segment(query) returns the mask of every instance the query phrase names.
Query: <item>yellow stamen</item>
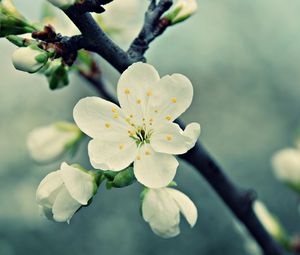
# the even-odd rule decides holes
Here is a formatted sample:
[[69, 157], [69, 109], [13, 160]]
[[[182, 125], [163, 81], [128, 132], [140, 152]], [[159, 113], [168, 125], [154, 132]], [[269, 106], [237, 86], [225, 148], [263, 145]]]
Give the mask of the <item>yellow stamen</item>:
[[119, 148], [121, 151], [124, 147], [124, 145], [122, 144], [121, 145], [120, 143]]
[[113, 113], [117, 113], [117, 108], [113, 107], [112, 110]]
[[116, 119], [119, 117], [118, 113], [114, 113], [113, 117]]
[[138, 155], [136, 159], [138, 160], [141, 160], [141, 157], [139, 156]]
[[148, 90], [147, 95], [148, 97], [149, 95], [149, 97], [153, 95], [151, 90]]
[[141, 104], [141, 100], [139, 99], [137, 99], [136, 102], [137, 104]]
[[178, 98], [175, 97], [171, 98], [171, 102], [174, 103], [178, 102], [177, 101], [177, 99]]
[[105, 127], [108, 128], [112, 127], [111, 126], [111, 124], [107, 122], [106, 124], [105, 122]]
[[172, 136], [171, 135], [167, 135], [166, 138], [167, 141], [171, 141], [172, 140]]
[[168, 117], [167, 115], [165, 119], [169, 121], [171, 120], [171, 116], [168, 115]]
[[129, 93], [130, 95], [130, 91], [127, 87], [124, 91], [124, 93], [128, 95]]
[[149, 156], [151, 154], [149, 150], [146, 150], [145, 153], [145, 155]]

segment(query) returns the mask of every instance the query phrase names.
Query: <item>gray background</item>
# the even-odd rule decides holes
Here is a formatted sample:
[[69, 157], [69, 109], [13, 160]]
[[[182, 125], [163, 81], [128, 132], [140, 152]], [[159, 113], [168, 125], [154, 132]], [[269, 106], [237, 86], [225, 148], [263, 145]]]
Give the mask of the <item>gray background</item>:
[[[192, 80], [195, 90], [193, 105], [183, 117], [187, 122], [198, 121], [202, 126], [201, 140], [235, 182], [241, 186], [255, 188], [259, 196], [280, 219], [290, 233], [297, 232], [300, 226], [296, 195], [274, 179], [270, 165], [270, 158], [276, 150], [292, 145], [299, 124], [300, 94], [300, 20], [299, 16], [300, 2], [295, 0], [199, 0], [199, 12], [187, 22], [169, 30], [153, 44], [148, 54], [148, 60], [163, 74], [178, 72], [186, 75]], [[107, 191], [102, 188], [91, 206], [83, 210], [72, 220], [70, 225], [49, 222], [38, 217], [35, 201], [35, 189], [42, 178], [49, 172], [58, 168], [60, 161], [49, 165], [38, 165], [31, 160], [26, 149], [26, 136], [34, 127], [60, 120], [72, 120], [72, 109], [79, 99], [96, 93], [86, 84], [74, 76], [68, 88], [53, 92], [49, 90], [43, 77], [16, 72], [13, 68], [10, 60], [14, 47], [1, 38], [0, 43], [0, 216], [0, 255], [40, 254], [75, 255], [90, 254], [121, 255], [150, 254], [207, 254], [211, 255], [228, 254], [245, 254], [242, 239], [233, 227], [231, 214], [206, 183], [191, 167], [182, 161], [176, 179], [180, 188], [194, 200], [198, 208], [199, 216], [197, 225], [191, 231], [183, 220], [181, 235], [168, 241], [155, 236], [139, 215], [139, 185], [134, 185], [122, 190]], [[16, 3], [27, 16], [37, 19], [41, 0], [15, 0]], [[74, 159], [67, 158], [67, 162], [79, 162], [87, 167], [86, 146], [82, 145], [80, 151]]]

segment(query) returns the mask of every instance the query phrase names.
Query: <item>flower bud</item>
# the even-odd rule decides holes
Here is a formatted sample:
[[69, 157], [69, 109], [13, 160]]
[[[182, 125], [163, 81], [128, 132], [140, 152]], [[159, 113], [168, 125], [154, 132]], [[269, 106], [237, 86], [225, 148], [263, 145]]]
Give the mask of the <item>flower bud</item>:
[[32, 46], [25, 47], [23, 48], [19, 48], [13, 53], [12, 60], [14, 67], [18, 70], [30, 73], [34, 73], [38, 71], [43, 67], [44, 67], [47, 62], [49, 57], [47, 52], [41, 49], [36, 46], [30, 45]]
[[49, 65], [49, 66], [45, 72], [45, 76], [47, 77], [50, 89], [54, 90], [57, 89], [62, 88], [68, 85], [69, 84], [68, 71], [68, 67], [62, 63], [60, 59], [56, 59], [52, 61], [51, 61]]
[[71, 6], [77, 1], [73, 0], [48, 0], [50, 3], [57, 7], [61, 9], [67, 9]]
[[171, 21], [172, 26], [173, 25], [175, 24], [183, 21], [190, 17], [191, 15], [195, 13], [198, 7], [197, 2], [196, 0], [178, 0], [167, 15], [164, 17]]
[[254, 210], [256, 215], [261, 222], [272, 237], [279, 242], [284, 245], [285, 245], [288, 239], [288, 238], [283, 227], [280, 223], [276, 216], [273, 215], [262, 202], [259, 201], [255, 201], [254, 206]]
[[29, 23], [28, 22], [18, 11], [11, 0], [0, 0], [0, 23], [1, 27], [0, 32], [0, 37], [4, 37], [10, 35], [15, 35], [19, 34], [30, 33], [36, 30], [35, 26]]
[[71, 166], [65, 163], [62, 163], [60, 169], [49, 174], [41, 181], [36, 193], [36, 198], [39, 208], [40, 213], [47, 218], [59, 222], [69, 222], [73, 215], [83, 206], [88, 205], [90, 201], [97, 191], [98, 185], [94, 174], [87, 171], [81, 168]]
[[46, 162], [54, 160], [63, 154], [76, 146], [82, 137], [82, 133], [75, 124], [70, 123], [66, 122], [60, 122], [47, 126], [40, 127], [33, 130], [29, 135], [27, 141], [27, 146], [29, 150], [31, 157], [35, 160], [39, 162]]
[[300, 150], [291, 148], [287, 148], [280, 151], [275, 154], [272, 159], [272, 164], [274, 171], [275, 174], [277, 178], [278, 179], [286, 184], [297, 192], [300, 192]]

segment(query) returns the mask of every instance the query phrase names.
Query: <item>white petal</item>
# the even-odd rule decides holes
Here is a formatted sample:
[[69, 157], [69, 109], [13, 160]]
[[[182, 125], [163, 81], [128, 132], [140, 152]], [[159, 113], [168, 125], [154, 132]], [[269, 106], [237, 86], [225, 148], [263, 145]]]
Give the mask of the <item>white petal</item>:
[[178, 163], [175, 157], [171, 155], [162, 153], [158, 153], [153, 150], [150, 145], [143, 145], [140, 149], [137, 157], [134, 163], [134, 172], [135, 176], [139, 182], [148, 187], [153, 188], [159, 188], [167, 186], [170, 182], [174, 179], [178, 165]]
[[166, 190], [167, 189], [161, 188], [163, 189], [149, 189], [144, 198], [142, 206], [142, 212], [144, 220], [150, 224], [150, 226], [155, 233], [160, 236], [166, 238], [172, 237], [178, 235], [180, 231], [178, 227], [180, 220], [179, 208], [175, 201], [172, 197]]
[[117, 89], [118, 97], [121, 107], [128, 116], [132, 115], [133, 116], [132, 120], [136, 125], [140, 125], [142, 122], [142, 120], [145, 116], [146, 107], [148, 103], [149, 95], [151, 95], [146, 93], [153, 93], [151, 87], [156, 86], [156, 84], [159, 80], [159, 75], [153, 66], [143, 63], [139, 62], [132, 65], [126, 70], [122, 74], [119, 80]]
[[95, 184], [93, 177], [89, 174], [77, 168], [70, 166], [66, 163], [62, 163], [61, 168], [61, 176], [67, 189], [71, 196], [81, 204], [86, 205], [90, 199], [94, 194]]
[[181, 212], [184, 216], [192, 228], [196, 223], [198, 215], [197, 213], [197, 209], [195, 205], [188, 196], [187, 196], [183, 193], [177, 190], [170, 188], [165, 188], [177, 203], [179, 207]]
[[38, 204], [43, 206], [52, 207], [53, 203], [63, 184], [63, 181], [61, 177], [61, 172], [59, 171], [54, 171], [56, 172], [52, 172], [45, 177], [41, 182], [38, 187], [36, 193], [36, 199]]
[[126, 133], [129, 126], [126, 121], [122, 110], [116, 105], [110, 102], [105, 100], [98, 97], [87, 97], [82, 99], [78, 102], [74, 108], [73, 112], [73, 116], [76, 123], [81, 130], [89, 136], [93, 138], [99, 138], [104, 137], [114, 136], [123, 130], [124, 133]]
[[136, 156], [137, 152], [137, 146], [133, 139], [131, 139], [128, 135], [126, 136], [117, 135], [111, 138], [109, 137], [104, 137], [101, 139], [95, 139], [89, 142], [88, 151], [91, 163], [93, 167], [97, 169], [117, 171], [123, 170], [125, 168], [131, 163], [133, 162]]
[[152, 118], [154, 125], [159, 124], [163, 121], [172, 121], [179, 117], [183, 112], [185, 112], [190, 105], [192, 101], [193, 93], [193, 88], [191, 83], [189, 79], [183, 75], [179, 74], [174, 74], [170, 76], [168, 75], [163, 77], [155, 86], [153, 90], [153, 94], [150, 98], [149, 103], [148, 110], [147, 114], [148, 118]]
[[53, 219], [58, 222], [67, 222], [71, 219], [74, 214], [81, 206], [81, 204], [71, 197], [71, 196], [66, 188], [63, 188], [59, 193], [54, 203], [52, 211], [53, 213]]
[[300, 151], [295, 149], [289, 148], [280, 151], [275, 154], [272, 159], [272, 163], [276, 177], [280, 180], [285, 182], [297, 184], [299, 185], [300, 183]]
[[49, 161], [54, 159], [58, 157], [65, 152], [67, 144], [74, 139], [75, 139], [78, 134], [74, 132], [60, 130], [54, 125], [50, 125], [34, 129], [29, 135], [27, 141], [27, 146], [31, 156], [35, 160], [41, 162]]
[[180, 128], [178, 124], [172, 123], [164, 123], [159, 127], [157, 127], [151, 137], [150, 142], [153, 149], [157, 152], [170, 154], [174, 154], [176, 155], [185, 153], [194, 146], [200, 134], [200, 125], [197, 123], [192, 123], [187, 126], [184, 131]]

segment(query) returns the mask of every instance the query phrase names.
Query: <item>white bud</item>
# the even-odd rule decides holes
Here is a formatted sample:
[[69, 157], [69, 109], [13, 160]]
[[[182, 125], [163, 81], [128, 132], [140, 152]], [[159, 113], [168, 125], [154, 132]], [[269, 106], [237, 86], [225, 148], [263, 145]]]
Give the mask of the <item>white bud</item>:
[[68, 8], [75, 3], [75, 0], [48, 0], [50, 3], [57, 7], [61, 9], [66, 9]]
[[53, 160], [59, 157], [74, 145], [80, 139], [82, 134], [76, 125], [66, 122], [63, 122], [41, 127], [40, 127], [33, 130], [29, 135], [27, 141], [27, 146], [29, 150], [31, 157], [35, 160], [41, 162], [45, 162]]
[[142, 198], [142, 214], [145, 221], [148, 222], [153, 232], [159, 236], [165, 238], [169, 238], [177, 236], [180, 232], [179, 226], [180, 220], [180, 213], [183, 215], [191, 227], [193, 227], [197, 220], [197, 209], [193, 202], [183, 193], [179, 191], [172, 188], [162, 188], [158, 189], [148, 189], [143, 192], [141, 196]]
[[171, 10], [167, 15], [166, 17], [170, 20], [172, 24], [174, 24], [185, 20], [195, 13], [198, 7], [197, 0], [178, 0], [174, 6]]
[[48, 53], [40, 49], [34, 48], [30, 46], [22, 48], [19, 48], [13, 53], [12, 60], [14, 67], [18, 70], [30, 73], [34, 73], [40, 70], [47, 62], [48, 58]]
[[300, 150], [295, 149], [291, 148], [287, 148], [280, 151], [275, 154], [272, 159], [272, 165], [276, 176], [279, 180], [284, 182], [290, 185], [294, 188], [300, 187]]
[[284, 242], [285, 240], [285, 233], [281, 225], [275, 216], [269, 212], [269, 211], [263, 203], [259, 201], [255, 201], [254, 206], [254, 211], [258, 218], [272, 237], [276, 239], [277, 241]]
[[89, 201], [96, 192], [97, 190], [97, 184], [94, 176], [85, 170], [63, 163], [62, 162], [60, 170], [49, 173], [41, 182], [36, 193], [36, 199], [39, 206], [40, 214], [51, 220], [59, 222], [69, 222], [72, 217], [79, 208], [84, 205], [87, 205]]

